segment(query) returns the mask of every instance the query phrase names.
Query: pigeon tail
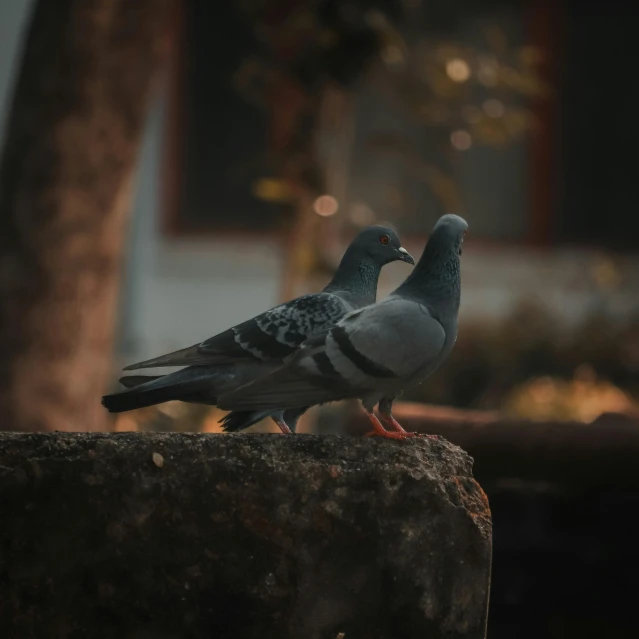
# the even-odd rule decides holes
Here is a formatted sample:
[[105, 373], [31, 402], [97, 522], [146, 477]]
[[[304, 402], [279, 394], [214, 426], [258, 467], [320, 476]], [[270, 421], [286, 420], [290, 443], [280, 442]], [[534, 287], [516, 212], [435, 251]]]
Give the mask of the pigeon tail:
[[238, 432], [245, 429], [270, 416], [272, 411], [232, 411], [223, 417], [219, 422], [224, 432]]
[[124, 386], [125, 388], [130, 389], [145, 383], [157, 380], [163, 376], [157, 376], [133, 375], [123, 377], [118, 380], [120, 384]]
[[304, 407], [282, 411], [232, 411], [222, 418], [219, 422], [225, 432], [238, 432], [247, 428], [268, 417], [275, 419], [278, 417], [286, 423], [291, 432], [295, 433], [298, 420], [301, 415], [309, 409]]
[[162, 356], [130, 365], [122, 370], [135, 370], [144, 368], [163, 367], [181, 366], [188, 365], [207, 364], [211, 364], [211, 357], [200, 353], [198, 344], [193, 346], [169, 353]]
[[101, 401], [102, 405], [111, 413], [118, 413], [147, 407], [173, 400], [178, 398], [174, 396], [175, 388], [159, 388], [143, 391], [127, 391], [104, 396]]
[[233, 374], [224, 369], [220, 371], [207, 367], [191, 367], [165, 375], [156, 377], [150, 376], [134, 376], [121, 378], [120, 383], [127, 387], [127, 390], [104, 396], [101, 403], [111, 412], [121, 412], [150, 406], [172, 400], [191, 401], [195, 399], [198, 403], [215, 404], [217, 400], [216, 394], [218, 390], [225, 390]]

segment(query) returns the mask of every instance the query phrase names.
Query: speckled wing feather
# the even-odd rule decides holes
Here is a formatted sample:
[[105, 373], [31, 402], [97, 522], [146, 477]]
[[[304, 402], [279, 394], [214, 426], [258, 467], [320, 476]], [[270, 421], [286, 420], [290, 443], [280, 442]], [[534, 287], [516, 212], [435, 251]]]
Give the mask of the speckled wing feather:
[[438, 360], [445, 341], [445, 334], [441, 324], [430, 315], [425, 307], [413, 301], [394, 298], [352, 313], [344, 318], [323, 337], [310, 340], [291, 361], [272, 373], [220, 397], [218, 405], [223, 409], [242, 410], [257, 407], [264, 409], [286, 407], [292, 408], [362, 396], [375, 391], [384, 391], [388, 388], [401, 388], [403, 382]]
[[317, 293], [303, 296], [276, 307], [194, 346], [159, 357], [128, 366], [125, 370], [155, 367], [220, 364], [245, 360], [254, 361], [283, 361], [288, 357], [310, 336], [328, 329], [347, 313], [350, 309], [339, 296], [329, 293]]

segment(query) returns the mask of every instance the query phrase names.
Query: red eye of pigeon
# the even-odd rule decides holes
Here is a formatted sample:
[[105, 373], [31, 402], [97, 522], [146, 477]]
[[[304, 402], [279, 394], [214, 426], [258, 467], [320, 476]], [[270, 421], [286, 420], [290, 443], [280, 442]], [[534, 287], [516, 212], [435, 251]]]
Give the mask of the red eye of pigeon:
[[383, 244], [388, 244], [390, 240], [389, 236], [385, 235], [383, 235], [382, 237], [381, 235], [380, 242]]

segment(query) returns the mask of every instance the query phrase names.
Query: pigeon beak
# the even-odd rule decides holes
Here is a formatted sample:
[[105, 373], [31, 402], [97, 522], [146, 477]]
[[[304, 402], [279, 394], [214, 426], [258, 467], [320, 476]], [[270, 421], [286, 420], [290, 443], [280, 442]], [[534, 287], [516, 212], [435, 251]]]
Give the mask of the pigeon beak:
[[398, 247], [398, 251], [400, 254], [400, 259], [405, 262], [409, 264], [414, 265], [415, 263], [414, 258], [409, 254], [407, 250], [402, 247]]

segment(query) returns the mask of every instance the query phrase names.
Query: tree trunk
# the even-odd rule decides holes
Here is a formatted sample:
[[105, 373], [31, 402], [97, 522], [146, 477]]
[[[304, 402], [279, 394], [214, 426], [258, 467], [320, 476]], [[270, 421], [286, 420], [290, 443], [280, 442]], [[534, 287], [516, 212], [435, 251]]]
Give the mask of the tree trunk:
[[17, 430], [100, 430], [106, 425], [105, 416], [99, 400], [110, 373], [121, 252], [133, 172], [152, 86], [168, 50], [171, 0], [40, 0], [35, 8], [25, 44], [22, 66], [7, 129], [8, 134], [0, 168], [0, 412], [7, 426]]

